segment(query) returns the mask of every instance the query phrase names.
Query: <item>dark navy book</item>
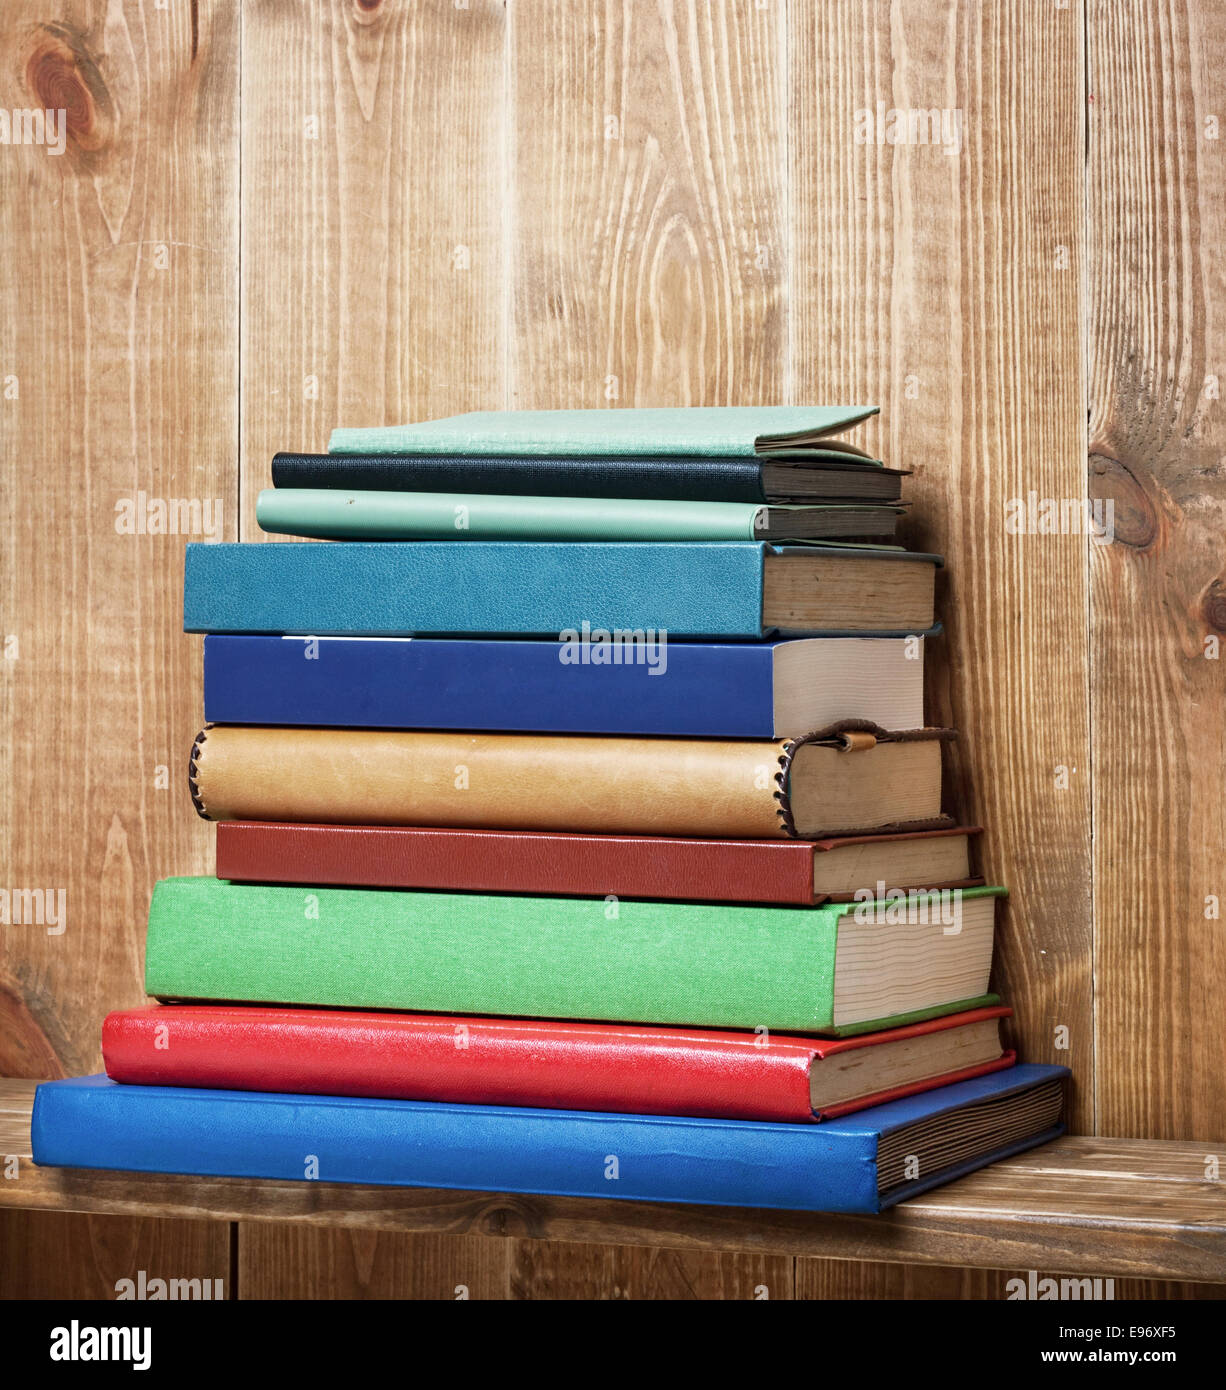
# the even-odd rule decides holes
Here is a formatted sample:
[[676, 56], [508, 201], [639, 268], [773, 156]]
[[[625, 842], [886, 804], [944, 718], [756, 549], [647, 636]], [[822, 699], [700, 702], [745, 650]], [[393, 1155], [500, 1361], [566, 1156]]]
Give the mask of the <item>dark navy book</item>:
[[204, 714], [208, 723], [764, 739], [799, 736], [844, 718], [865, 718], [889, 730], [923, 726], [923, 634], [910, 638], [810, 638], [754, 643], [675, 643], [649, 630], [621, 638], [587, 627], [563, 641], [521, 640], [318, 638], [209, 634], [204, 643]]

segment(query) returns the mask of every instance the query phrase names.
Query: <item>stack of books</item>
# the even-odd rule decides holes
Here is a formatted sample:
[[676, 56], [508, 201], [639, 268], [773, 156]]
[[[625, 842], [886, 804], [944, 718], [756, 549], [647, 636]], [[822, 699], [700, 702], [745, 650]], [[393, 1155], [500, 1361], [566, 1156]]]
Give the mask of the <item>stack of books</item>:
[[1010, 1011], [988, 990], [998, 889], [972, 873], [973, 828], [942, 814], [941, 753], [952, 732], [924, 724], [922, 654], [933, 633], [935, 558], [893, 544], [903, 479], [843, 438], [870, 409], [724, 409], [481, 413], [393, 429], [336, 431], [329, 456], [278, 455], [257, 511], [261, 526], [305, 541], [187, 547], [184, 626], [205, 635], [205, 728], [190, 753], [190, 791], [199, 814], [218, 823], [216, 876], [158, 883], [149, 915], [145, 985], [163, 1004], [108, 1016], [102, 1036], [107, 1075], [41, 1086], [33, 1124], [38, 1163], [868, 1213], [1062, 1132], [1064, 1068], [1018, 1065], [1001, 1032]]

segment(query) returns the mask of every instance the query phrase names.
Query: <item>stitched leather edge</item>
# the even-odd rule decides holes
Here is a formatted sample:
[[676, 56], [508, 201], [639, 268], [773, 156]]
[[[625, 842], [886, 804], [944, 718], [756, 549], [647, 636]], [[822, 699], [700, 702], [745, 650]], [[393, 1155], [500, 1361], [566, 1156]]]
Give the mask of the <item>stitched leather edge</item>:
[[772, 796], [776, 800], [780, 824], [787, 837], [797, 839], [788, 786], [791, 765], [797, 748], [800, 744], [800, 740], [786, 740], [783, 744], [777, 761], [779, 769], [775, 776], [776, 789]]
[[212, 819], [205, 806], [199, 787], [199, 753], [207, 739], [208, 731], [213, 726], [207, 726], [197, 734], [193, 743], [189, 759], [188, 776], [188, 785], [192, 801], [198, 815], [207, 821]]
[[[934, 740], [953, 741], [957, 738], [956, 730], [923, 728], [903, 731], [887, 731], [871, 721], [855, 719], [844, 719], [797, 738], [784, 741], [778, 760], [779, 769], [774, 778], [777, 789], [772, 795], [778, 804], [777, 809], [781, 827], [789, 839], [801, 839], [796, 830], [788, 788], [791, 767], [798, 750], [807, 744], [819, 743], [825, 746], [839, 747], [842, 733], [853, 732], [871, 733], [879, 743]], [[954, 824], [953, 817], [942, 815], [935, 818], [894, 823], [889, 826], [876, 828], [876, 833], [890, 833], [899, 831], [943, 828]]]

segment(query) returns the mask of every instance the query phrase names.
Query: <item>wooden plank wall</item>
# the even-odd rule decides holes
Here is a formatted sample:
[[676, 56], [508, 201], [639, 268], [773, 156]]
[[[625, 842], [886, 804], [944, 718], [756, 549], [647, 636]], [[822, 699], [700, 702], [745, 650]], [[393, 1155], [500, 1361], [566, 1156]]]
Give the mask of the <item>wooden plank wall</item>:
[[[180, 770], [199, 716], [199, 642], [178, 632], [182, 536], [120, 534], [114, 507], [122, 497], [220, 499], [223, 536], [257, 540], [253, 505], [275, 448], [323, 448], [332, 424], [374, 424], [477, 408], [834, 401], [880, 403], [870, 437], [888, 460], [914, 469], [912, 541], [948, 555], [929, 714], [964, 734], [948, 765], [951, 805], [985, 824], [984, 870], [1014, 890], [1000, 936], [999, 985], [1015, 1005], [1025, 1055], [1074, 1066], [1078, 1128], [1106, 1133], [1226, 1140], [1215, 1002], [1223, 967], [1223, 658], [1211, 639], [1226, 635], [1221, 379], [1226, 374], [1223, 161], [1215, 81], [1226, 57], [1226, 19], [1212, 0], [515, 0], [350, 0], [289, 6], [270, 0], [44, 0], [0, 13], [0, 108], [66, 107], [67, 153], [0, 145], [0, 436], [7, 497], [0, 574], [0, 887], [65, 889], [68, 930], [0, 926], [0, 1074], [47, 1076], [95, 1069], [105, 1010], [139, 1001], [143, 916], [156, 877], [210, 870], [210, 837], [183, 793]], [[179, 1276], [231, 1276], [243, 1296], [495, 1297], [999, 1297], [1001, 1275], [505, 1241], [262, 1228], [221, 1228], [64, 1216], [3, 1216], [0, 1291], [68, 1288], [105, 1295], [126, 1258]], [[1114, 504], [1115, 543], [1006, 531], [1009, 499], [1083, 497]], [[958, 147], [878, 142], [862, 117], [888, 108], [945, 110]], [[1196, 1295], [1191, 1287], [1137, 1285], [1136, 1296]]]
[[1099, 1062], [1095, 1119], [1101, 1133], [1224, 1138], [1222, 1083], [1226, 1065], [1219, 987], [1226, 975], [1226, 930], [1220, 905], [1226, 896], [1226, 468], [1222, 385], [1226, 375], [1226, 147], [1219, 135], [1226, 26], [1220, 6], [1209, 1], [1144, 6], [1093, 0], [1089, 25], [1091, 134], [1087, 233], [1089, 467], [1091, 492], [1116, 507], [1116, 544], [1091, 549], [1091, 690], [1094, 730], [1096, 1024]]
[[[219, 502], [223, 537], [236, 538], [240, 29], [235, 7], [75, 4], [7, 5], [0, 9], [0, 109], [63, 108], [69, 129], [62, 155], [37, 146], [0, 145], [0, 423], [4, 502], [0, 594], [4, 655], [0, 662], [0, 888], [65, 894], [63, 920], [52, 925], [0, 925], [0, 1074], [46, 1078], [100, 1069], [99, 1026], [108, 1009], [142, 1003], [143, 925], [153, 881], [168, 874], [209, 872], [209, 831], [184, 804], [182, 769], [199, 716], [200, 641], [181, 634], [182, 538], [121, 532], [120, 501], [184, 499]], [[120, 1223], [92, 1218], [13, 1216], [2, 1223], [4, 1288], [110, 1291], [124, 1264], [202, 1278], [228, 1276], [229, 1232], [176, 1222]]]

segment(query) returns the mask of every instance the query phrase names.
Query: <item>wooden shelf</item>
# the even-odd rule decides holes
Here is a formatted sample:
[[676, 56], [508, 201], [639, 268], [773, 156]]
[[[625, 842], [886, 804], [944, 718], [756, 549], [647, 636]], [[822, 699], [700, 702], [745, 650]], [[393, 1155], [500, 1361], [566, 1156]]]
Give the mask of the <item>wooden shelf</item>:
[[374, 1230], [460, 1234], [915, 1263], [1226, 1283], [1226, 1183], [1204, 1178], [1205, 1144], [1069, 1137], [991, 1167], [874, 1218], [614, 1201], [279, 1181], [262, 1181], [34, 1167], [30, 1155], [30, 1117], [35, 1081], [0, 1080], [0, 1154], [19, 1157], [19, 1176], [0, 1182], [0, 1208], [229, 1221], [294, 1222]]

